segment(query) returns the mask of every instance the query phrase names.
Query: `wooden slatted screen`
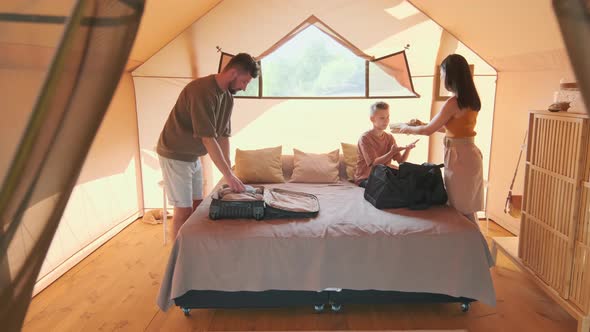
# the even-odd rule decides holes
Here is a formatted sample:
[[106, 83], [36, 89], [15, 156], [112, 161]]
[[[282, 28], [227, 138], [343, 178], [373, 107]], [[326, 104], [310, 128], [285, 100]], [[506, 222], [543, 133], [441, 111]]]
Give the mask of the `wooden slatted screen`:
[[590, 251], [590, 182], [584, 182], [581, 192], [578, 223], [574, 253], [571, 286], [569, 297], [570, 301], [574, 303], [580, 309], [586, 314], [590, 314], [590, 273], [589, 269]]
[[[584, 314], [590, 314], [590, 143], [588, 143], [584, 170], [584, 176], [581, 185], [581, 193], [579, 201], [579, 209], [575, 243], [570, 293], [569, 297], [571, 302], [575, 304]], [[587, 143], [590, 134], [590, 127], [585, 139]]]
[[567, 254], [570, 241], [569, 234], [574, 206], [575, 184], [562, 176], [558, 177], [548, 171], [529, 165], [528, 174], [529, 178], [527, 192], [527, 210], [523, 212], [524, 216], [522, 222], [526, 225], [524, 233], [521, 229], [520, 235], [524, 250], [521, 258], [541, 279], [561, 294], [566, 294], [567, 290], [565, 286], [569, 277], [568, 268], [571, 264], [571, 255]]
[[[558, 292], [562, 297], [567, 298], [570, 294], [574, 256], [575, 235], [577, 227], [578, 203], [580, 196], [579, 183], [584, 174], [582, 158], [586, 153], [586, 143], [582, 140], [586, 136], [587, 124], [584, 118], [549, 114], [545, 112], [535, 112], [530, 115], [523, 209], [520, 237], [519, 257], [541, 279]], [[575, 287], [581, 287], [576, 283]]]

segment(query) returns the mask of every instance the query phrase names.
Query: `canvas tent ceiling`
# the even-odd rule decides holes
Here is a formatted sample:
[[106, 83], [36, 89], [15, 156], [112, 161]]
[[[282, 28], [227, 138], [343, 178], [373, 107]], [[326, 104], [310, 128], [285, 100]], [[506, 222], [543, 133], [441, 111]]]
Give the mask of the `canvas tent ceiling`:
[[217, 5], [223, 0], [173, 0], [159, 1], [147, 1], [144, 15], [141, 22], [136, 40], [131, 52], [130, 59], [130, 64], [135, 66], [144, 62], [161, 48], [168, 42], [174, 38], [191, 24]]
[[[147, 1], [144, 15], [129, 60], [131, 68], [144, 62], [164, 45], [171, 40], [197, 19], [223, 0], [168, 0], [166, 1]], [[42, 32], [36, 30], [37, 25], [31, 24], [22, 24], [18, 26], [1, 27], [0, 42], [0, 54], [1, 64], [6, 67], [6, 57], [13, 53], [6, 50], [25, 46], [36, 47], [35, 52], [18, 52], [26, 57], [38, 57], [43, 56], [45, 60], [39, 66], [46, 65], [52, 55], [52, 49], [39, 52], [39, 48], [54, 48], [61, 36], [63, 26], [56, 24], [47, 25]], [[71, 12], [74, 0], [31, 1], [15, 0], [0, 1], [0, 13], [9, 13], [60, 16], [67, 17]]]
[[500, 72], [505, 71], [522, 71], [551, 70], [569, 68], [569, 61], [551, 4], [551, 0], [521, 0], [517, 1], [505, 0], [445, 0], [443, 6], [439, 1], [421, 0], [407, 0], [476, 52], [489, 63]]
[[[408, 17], [396, 18], [387, 10], [404, 1], [375, 0], [368, 3], [352, 1], [345, 2], [332, 0], [320, 2], [308, 0], [291, 2], [289, 10], [284, 10], [285, 2], [273, 0], [250, 2], [246, 7], [241, 1], [225, 0], [191, 26], [134, 72], [134, 76], [157, 76], [192, 77], [194, 70], [203, 70], [197, 75], [204, 75], [217, 68], [218, 58], [209, 60], [207, 55], [215, 52], [215, 45], [219, 46], [226, 52], [234, 54], [243, 51], [256, 55], [261, 54], [295, 27], [312, 15], [316, 16], [365, 53], [377, 58], [404, 49], [404, 45], [411, 44], [407, 53], [410, 69], [413, 75], [430, 75], [435, 65], [432, 55], [436, 53], [439, 44], [415, 39], [415, 34], [440, 34], [441, 28], [417, 10]], [[204, 32], [202, 26], [218, 28]], [[355, 17], [355, 24], [350, 24], [350, 17]], [[245, 10], [250, 11], [250, 15], [241, 15]], [[235, 33], [228, 33], [227, 25], [230, 30], [235, 28]], [[391, 31], [399, 31], [393, 37]]]
[[[359, 29], [348, 32], [341, 23], [333, 27], [369, 54], [383, 55], [390, 51], [381, 49], [379, 45], [371, 45], [371, 37], [364, 37], [370, 42], [363, 42], [361, 37], [375, 35], [376, 30], [402, 29], [425, 20], [427, 15], [479, 54], [484, 59], [499, 71], [520, 71], [562, 68], [569, 65], [567, 56], [549, 0], [524, 0], [515, 2], [508, 0], [489, 1], [485, 0], [447, 0], [442, 6], [438, 1], [408, 0], [426, 15], [415, 15], [415, 10], [399, 1], [378, 1], [401, 18], [394, 27], [391, 23], [383, 24], [384, 17], [369, 16], [377, 29]], [[171, 0], [167, 1], [148, 1], [143, 19], [131, 54], [128, 68], [132, 69], [143, 63], [190, 25], [201, 18], [217, 5], [235, 0]], [[68, 15], [74, 0], [35, 1], [9, 0], [0, 2], [0, 12], [16, 12], [55, 15]], [[19, 29], [20, 32], [3, 33], [0, 37], [1, 54], [7, 56], [6, 47], [13, 47], [15, 39], [20, 44], [43, 46], [53, 46], [59, 40], [60, 32], [51, 28], [41, 34], [32, 33], [26, 29]], [[328, 1], [321, 8], [332, 15], [368, 16], [369, 12], [361, 6], [353, 7], [350, 1], [336, 3]], [[305, 18], [289, 18], [290, 10], [282, 16], [269, 18], [259, 24], [265, 28], [284, 21], [294, 27]], [[267, 47], [281, 37], [279, 31], [265, 30], [267, 43], [262, 43]], [[307, 0], [291, 3], [295, 12], [307, 6]], [[284, 6], [282, 1], [274, 1], [263, 4], [268, 7]], [[422, 75], [415, 64], [410, 63], [414, 75]], [[252, 11], [265, 10], [258, 5], [251, 3]], [[402, 47], [404, 36], [400, 35], [395, 37]], [[329, 21], [329, 15], [321, 14], [325, 21]], [[35, 57], [40, 57], [39, 52], [33, 52]], [[412, 45], [417, 53], [422, 52]], [[218, 20], [220, 28], [224, 24]], [[243, 44], [235, 47], [243, 49]]]

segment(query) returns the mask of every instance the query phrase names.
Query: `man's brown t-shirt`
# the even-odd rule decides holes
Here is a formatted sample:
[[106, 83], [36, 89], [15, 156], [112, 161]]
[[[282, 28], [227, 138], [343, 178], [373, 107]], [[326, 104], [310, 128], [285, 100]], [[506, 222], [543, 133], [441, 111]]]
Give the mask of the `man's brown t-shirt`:
[[218, 86], [214, 74], [194, 80], [185, 87], [180, 94], [177, 101], [168, 118], [160, 135], [157, 147], [157, 153], [166, 158], [190, 162], [196, 161], [201, 156], [208, 153], [202, 142], [202, 137], [229, 137], [231, 133], [231, 116], [233, 105], [233, 95], [228, 91], [224, 91]]

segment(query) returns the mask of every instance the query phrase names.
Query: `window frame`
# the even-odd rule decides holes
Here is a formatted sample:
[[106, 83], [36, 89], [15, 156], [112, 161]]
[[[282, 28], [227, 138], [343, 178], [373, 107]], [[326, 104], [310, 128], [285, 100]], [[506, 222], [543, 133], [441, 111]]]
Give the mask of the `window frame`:
[[[266, 99], [287, 100], [291, 99], [314, 100], [331, 100], [354, 99], [397, 99], [420, 98], [421, 96], [415, 90], [411, 73], [407, 59], [405, 49], [370, 60], [365, 60], [365, 92], [364, 96], [263, 96], [263, 90], [264, 86], [263, 81], [263, 72], [264, 68], [263, 59], [256, 60], [260, 67], [260, 70], [258, 78], [258, 96], [252, 96], [234, 95], [234, 98], [241, 99]], [[412, 91], [409, 91], [415, 95], [407, 96], [384, 95], [372, 96], [370, 94], [370, 70], [369, 68], [370, 62], [376, 62], [399, 54], [403, 54], [405, 64]], [[221, 53], [218, 68], [218, 74], [222, 70], [224, 63], [224, 57], [232, 57], [236, 55], [218, 50]], [[320, 29], [320, 32], [324, 33], [329, 38], [331, 37]], [[341, 46], [350, 50], [347, 46]], [[391, 79], [395, 81], [395, 78], [391, 77]]]

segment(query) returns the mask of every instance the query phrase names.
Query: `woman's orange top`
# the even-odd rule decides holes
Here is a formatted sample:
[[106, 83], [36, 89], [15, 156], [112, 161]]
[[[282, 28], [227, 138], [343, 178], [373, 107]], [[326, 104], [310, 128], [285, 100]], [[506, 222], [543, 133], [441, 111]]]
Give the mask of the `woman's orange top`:
[[466, 110], [461, 112], [460, 117], [453, 117], [446, 123], [445, 128], [446, 132], [446, 136], [450, 138], [459, 138], [472, 137], [476, 136], [475, 127], [478, 113], [478, 111]]

